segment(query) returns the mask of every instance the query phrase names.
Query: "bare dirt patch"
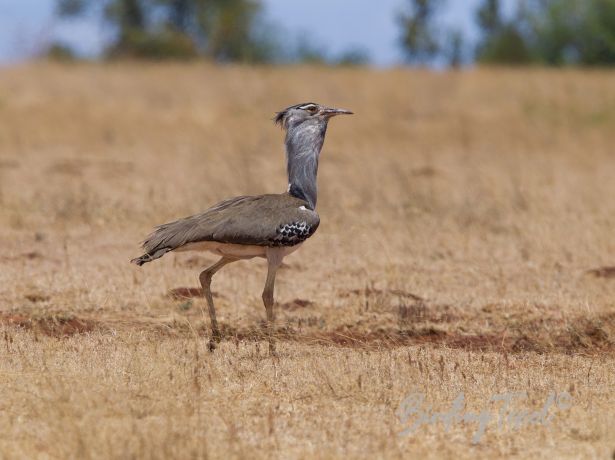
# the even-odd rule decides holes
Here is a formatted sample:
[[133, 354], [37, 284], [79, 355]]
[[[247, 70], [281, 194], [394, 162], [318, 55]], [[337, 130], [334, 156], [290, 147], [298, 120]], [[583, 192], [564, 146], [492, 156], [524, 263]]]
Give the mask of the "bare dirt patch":
[[587, 273], [592, 275], [598, 278], [615, 278], [615, 266], [604, 266], [606, 267], [602, 267], [590, 270]]
[[9, 326], [21, 328], [52, 337], [61, 338], [94, 331], [101, 328], [101, 324], [93, 320], [80, 318], [70, 315], [66, 315], [30, 316], [22, 314], [11, 314], [5, 313], [0, 316], [0, 323]]
[[325, 332], [285, 334], [287, 339], [337, 345], [346, 347], [389, 348], [404, 346], [430, 344], [456, 349], [508, 353], [536, 352], [541, 353], [597, 353], [615, 350], [615, 314], [601, 316], [592, 320], [581, 318], [573, 318], [566, 326], [553, 321], [546, 322], [537, 327], [536, 324], [518, 325], [513, 329], [504, 329], [499, 333], [484, 333], [462, 332], [458, 330], [416, 325], [411, 328], [397, 329], [381, 329], [373, 331], [361, 331], [354, 328], [349, 328]]
[[291, 301], [282, 303], [279, 305], [281, 309], [290, 311], [306, 309], [312, 307], [316, 304], [310, 300], [297, 298]]
[[24, 295], [24, 298], [33, 303], [44, 302], [50, 300], [50, 296], [46, 295], [47, 294], [35, 293], [29, 293]]
[[[576, 317], [568, 320], [544, 319], [500, 325], [498, 332], [487, 333], [448, 327], [445, 317], [440, 317], [441, 325], [424, 319], [434, 315], [424, 315], [413, 324], [398, 328], [381, 327], [370, 329], [357, 324], [326, 330], [320, 321], [297, 321], [298, 327], [292, 323], [277, 327], [275, 333], [276, 339], [282, 341], [367, 349], [383, 349], [428, 344], [433, 346], [464, 350], [506, 353], [582, 353], [589, 354], [615, 350], [615, 312], [590, 318]], [[9, 314], [0, 315], [0, 324], [22, 328], [58, 338], [99, 330], [135, 330], [143, 332], [151, 331], [173, 336], [194, 335], [195, 331], [188, 323], [173, 321], [167, 323], [145, 318], [130, 318], [120, 321], [87, 319], [68, 314], [45, 315]], [[267, 339], [263, 322], [257, 326], [241, 327], [221, 323], [221, 332], [224, 339], [234, 342], [243, 341], [261, 341]], [[299, 310], [312, 307], [312, 302], [296, 299], [280, 306], [287, 310]], [[201, 323], [196, 332], [204, 338], [209, 335], [209, 323]], [[190, 291], [177, 293], [188, 297], [194, 292]]]
[[39, 252], [37, 251], [30, 251], [14, 256], [0, 256], [0, 260], [11, 262], [23, 260], [41, 260], [45, 257]]

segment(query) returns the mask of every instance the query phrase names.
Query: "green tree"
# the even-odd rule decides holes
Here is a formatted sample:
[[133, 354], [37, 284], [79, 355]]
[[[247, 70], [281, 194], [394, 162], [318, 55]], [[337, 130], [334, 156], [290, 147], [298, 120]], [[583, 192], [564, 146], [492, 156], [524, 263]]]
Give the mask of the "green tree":
[[581, 59], [581, 63], [589, 65], [611, 65], [615, 64], [615, 0], [595, 0], [588, 2], [593, 6], [588, 13], [586, 31], [582, 36], [580, 51]]
[[534, 46], [541, 61], [550, 65], [611, 65], [615, 64], [615, 0], [544, 0], [534, 9], [532, 17], [532, 27]]
[[525, 33], [525, 24], [528, 19], [524, 8], [519, 8], [515, 18], [511, 20], [504, 19], [502, 15], [500, 0], [484, 0], [477, 10], [476, 20], [481, 32], [481, 38], [476, 50], [476, 59], [480, 62], [494, 64], [519, 65], [533, 62], [533, 53]]
[[434, 23], [435, 14], [437, 9], [441, 4], [441, 0], [409, 0], [409, 4], [407, 9], [399, 14], [397, 20], [402, 30], [401, 39], [401, 45], [408, 62], [416, 64], [426, 64], [436, 57], [441, 50], [441, 45], [438, 40], [438, 36]]
[[459, 29], [449, 31], [446, 43], [444, 49], [444, 56], [449, 66], [453, 68], [460, 68], [464, 61], [464, 50], [465, 42], [463, 33]]
[[276, 47], [273, 38], [267, 34], [266, 27], [262, 27], [262, 7], [259, 2], [252, 0], [210, 0], [198, 2], [202, 5], [198, 13], [198, 25], [205, 43], [207, 54], [219, 61], [233, 61], [264, 62], [273, 60], [276, 53]]
[[339, 54], [335, 57], [334, 62], [335, 65], [347, 66], [351, 67], [360, 66], [364, 66], [370, 63], [370, 56], [368, 52], [364, 49], [360, 47], [350, 47]]
[[483, 35], [490, 36], [496, 35], [501, 30], [502, 24], [500, 1], [498, 0], [486, 0], [479, 7], [476, 14], [477, 23]]

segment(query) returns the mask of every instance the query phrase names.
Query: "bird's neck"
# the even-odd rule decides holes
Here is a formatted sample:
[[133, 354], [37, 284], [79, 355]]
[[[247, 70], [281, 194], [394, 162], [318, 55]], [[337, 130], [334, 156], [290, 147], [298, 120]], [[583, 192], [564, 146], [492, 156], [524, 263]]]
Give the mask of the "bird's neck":
[[317, 177], [319, 156], [324, 141], [326, 130], [326, 124], [303, 127], [290, 127], [287, 132], [285, 144], [286, 144], [287, 171], [288, 175], [289, 193], [293, 196], [306, 201], [311, 209], [315, 209], [317, 201]]

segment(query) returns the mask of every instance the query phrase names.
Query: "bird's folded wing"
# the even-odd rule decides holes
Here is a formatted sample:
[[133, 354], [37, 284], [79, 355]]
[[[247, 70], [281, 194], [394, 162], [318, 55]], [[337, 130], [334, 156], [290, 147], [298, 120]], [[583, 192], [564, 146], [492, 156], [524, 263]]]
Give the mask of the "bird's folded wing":
[[267, 246], [290, 246], [301, 243], [315, 232], [320, 220], [316, 212], [306, 208], [304, 201], [286, 194], [274, 195], [242, 196], [223, 201], [202, 213], [159, 226], [143, 243], [144, 249], [149, 253], [165, 248], [172, 250], [187, 244], [205, 241], [214, 241], [228, 243]]

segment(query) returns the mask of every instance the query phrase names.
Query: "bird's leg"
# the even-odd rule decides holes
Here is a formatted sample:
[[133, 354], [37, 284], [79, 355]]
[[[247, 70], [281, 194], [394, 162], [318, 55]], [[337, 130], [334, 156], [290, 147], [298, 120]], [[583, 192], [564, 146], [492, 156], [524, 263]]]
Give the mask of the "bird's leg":
[[283, 256], [282, 248], [268, 248], [267, 252], [268, 270], [266, 282], [262, 295], [263, 302], [266, 309], [267, 319], [267, 333], [268, 337], [270, 354], [275, 355], [275, 346], [273, 334], [273, 330], [275, 318], [274, 309], [274, 287], [276, 274], [278, 269], [282, 262]]
[[220, 332], [218, 327], [211, 289], [211, 283], [213, 275], [224, 266], [236, 260], [232, 258], [222, 257], [219, 261], [202, 272], [199, 277], [200, 282], [202, 286], [203, 293], [206, 299], [211, 323], [212, 335], [209, 344], [209, 350], [212, 351], [216, 348], [216, 343], [220, 341]]

